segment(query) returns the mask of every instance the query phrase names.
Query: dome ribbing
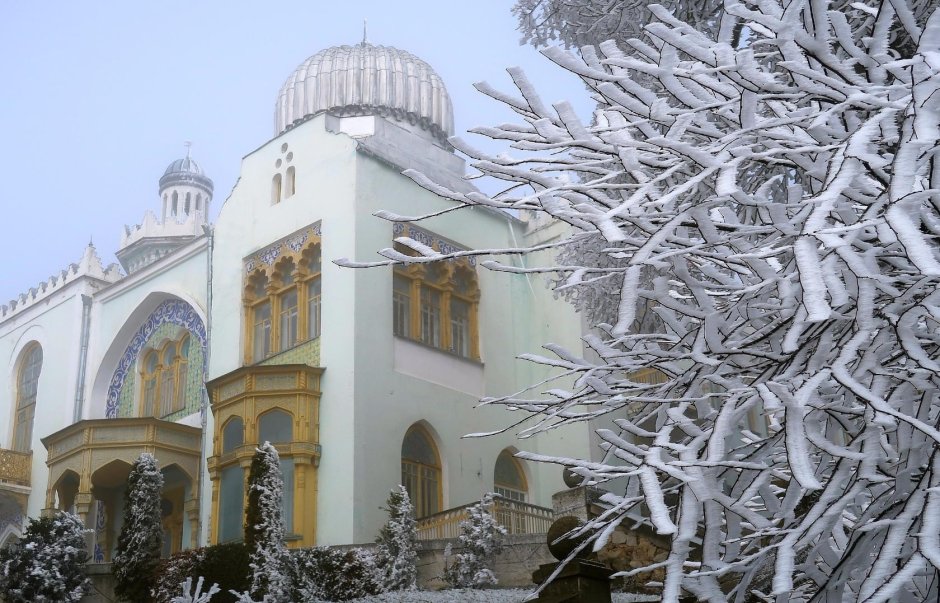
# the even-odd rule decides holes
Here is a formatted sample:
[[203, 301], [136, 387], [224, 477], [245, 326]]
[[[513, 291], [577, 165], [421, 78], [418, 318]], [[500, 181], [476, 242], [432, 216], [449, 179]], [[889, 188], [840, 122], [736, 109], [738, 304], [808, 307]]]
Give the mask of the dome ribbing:
[[438, 139], [444, 140], [453, 133], [453, 117], [451, 101], [442, 80], [426, 62], [405, 51], [390, 47], [363, 43], [353, 46], [337, 46], [320, 51], [303, 62], [285, 82], [278, 95], [275, 118], [275, 133], [280, 134], [310, 116], [325, 112], [341, 116], [358, 115], [382, 115], [417, 125], [429, 131]]

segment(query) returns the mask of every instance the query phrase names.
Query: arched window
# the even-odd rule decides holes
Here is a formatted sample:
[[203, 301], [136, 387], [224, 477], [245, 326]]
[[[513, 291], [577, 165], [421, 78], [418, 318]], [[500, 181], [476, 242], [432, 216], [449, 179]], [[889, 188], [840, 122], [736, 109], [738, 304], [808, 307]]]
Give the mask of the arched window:
[[266, 441], [272, 443], [286, 443], [292, 441], [292, 418], [289, 413], [278, 409], [274, 409], [260, 416], [258, 423], [258, 444], [262, 443]]
[[[426, 345], [444, 350], [465, 358], [480, 359], [477, 318], [480, 295], [480, 291], [475, 269], [468, 261], [464, 259], [417, 264], [396, 266], [393, 275], [392, 305], [393, 311], [393, 333], [397, 336], [416, 340]], [[422, 231], [412, 233], [407, 229], [402, 236], [415, 235], [419, 240], [435, 239]], [[395, 250], [407, 255], [415, 255], [414, 251], [395, 242]], [[452, 250], [457, 249], [450, 244], [435, 241], [434, 245]]]
[[17, 377], [16, 402], [16, 411], [14, 425], [13, 450], [21, 452], [29, 452], [31, 448], [33, 424], [35, 413], [39, 377], [41, 372], [43, 356], [42, 349], [37, 343], [32, 343], [21, 353], [21, 360]]
[[427, 431], [418, 425], [413, 425], [408, 431], [403, 440], [401, 454], [401, 482], [408, 492], [415, 509], [416, 517], [420, 518], [440, 512], [442, 503], [442, 491], [441, 466], [436, 447]]
[[244, 444], [244, 425], [243, 420], [239, 417], [233, 417], [225, 424], [222, 430], [222, 455], [231, 452]]
[[299, 335], [298, 329], [299, 323], [298, 290], [295, 282], [296, 272], [294, 262], [289, 259], [279, 264], [280, 283], [281, 287], [278, 300], [279, 327], [277, 331], [278, 351], [284, 351], [295, 346], [298, 341]]
[[188, 392], [188, 379], [190, 339], [187, 333], [180, 340], [168, 342], [159, 350], [153, 349], [143, 355], [141, 366], [140, 416], [164, 417], [184, 409]]
[[271, 302], [268, 296], [268, 279], [264, 273], [255, 273], [249, 281], [246, 303], [248, 310], [250, 331], [249, 337], [252, 362], [258, 362], [268, 357], [272, 353], [271, 338], [272, 334], [271, 313]]
[[508, 499], [522, 502], [526, 502], [527, 494], [527, 485], [524, 472], [518, 460], [507, 450], [503, 450], [499, 455], [495, 464], [494, 477], [494, 492]]
[[201, 211], [202, 209], [202, 200], [201, 193], [197, 193], [195, 207], [196, 211]]
[[312, 242], [302, 249], [291, 249], [284, 253], [273, 267], [254, 269], [247, 278], [244, 293], [246, 336], [245, 363], [259, 363], [274, 354], [281, 353], [321, 335], [321, 255], [319, 242]]
[[178, 214], [178, 192], [174, 191], [172, 194], [172, 215], [175, 216]]
[[191, 193], [187, 192], [186, 194], [185, 201], [184, 212], [187, 216], [190, 213], [191, 209]]
[[272, 198], [271, 203], [275, 204], [279, 203], [281, 199], [282, 189], [282, 178], [280, 173], [275, 174], [272, 180]]
[[284, 198], [288, 198], [294, 195], [296, 191], [296, 174], [294, 166], [289, 166], [286, 171], [286, 185]]

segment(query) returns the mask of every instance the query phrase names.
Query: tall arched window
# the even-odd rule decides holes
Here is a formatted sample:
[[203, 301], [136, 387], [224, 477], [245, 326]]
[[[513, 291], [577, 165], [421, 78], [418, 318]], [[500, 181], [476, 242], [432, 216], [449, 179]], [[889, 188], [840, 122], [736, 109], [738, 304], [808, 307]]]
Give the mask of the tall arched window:
[[175, 216], [178, 214], [178, 192], [174, 191], [172, 194], [172, 215]]
[[403, 441], [401, 455], [401, 482], [408, 492], [418, 518], [434, 514], [441, 510], [442, 502], [442, 493], [441, 464], [437, 450], [428, 432], [417, 424], [408, 429]]
[[495, 465], [494, 476], [494, 492], [508, 499], [525, 502], [527, 497], [527, 485], [523, 469], [518, 461], [509, 450], [503, 450], [498, 457]]
[[286, 171], [286, 182], [285, 193], [284, 197], [288, 198], [295, 194], [296, 190], [296, 174], [294, 166], [289, 166]]
[[289, 413], [279, 409], [275, 409], [265, 413], [259, 417], [258, 424], [258, 443], [269, 442], [274, 444], [279, 443], [286, 443], [292, 441], [292, 418]]
[[43, 358], [42, 349], [37, 343], [32, 343], [22, 353], [17, 379], [16, 400], [16, 412], [14, 426], [13, 450], [23, 452], [31, 451], [32, 433], [38, 387], [38, 382], [41, 371]]
[[244, 444], [244, 421], [239, 417], [234, 417], [226, 422], [222, 430], [222, 455], [233, 451]]
[[280, 173], [275, 174], [272, 180], [272, 198], [271, 203], [275, 204], [279, 203], [281, 199], [282, 189], [282, 178]]
[[144, 354], [141, 369], [140, 416], [164, 417], [184, 409], [188, 390], [188, 359], [190, 348], [190, 338], [185, 334], [180, 340], [167, 342], [161, 349], [153, 349]]
[[185, 201], [184, 212], [187, 216], [191, 211], [191, 193], [187, 192], [186, 194]]

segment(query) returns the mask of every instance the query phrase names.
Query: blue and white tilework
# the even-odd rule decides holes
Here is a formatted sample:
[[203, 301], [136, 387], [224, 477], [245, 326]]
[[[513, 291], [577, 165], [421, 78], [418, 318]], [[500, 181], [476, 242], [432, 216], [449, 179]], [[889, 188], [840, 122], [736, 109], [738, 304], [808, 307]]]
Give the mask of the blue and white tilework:
[[203, 353], [203, 374], [207, 369], [205, 363], [208, 356], [205, 352], [207, 348], [207, 341], [205, 325], [193, 307], [180, 299], [170, 299], [161, 303], [142, 324], [126, 349], [113, 375], [108, 389], [105, 413], [106, 418], [117, 418], [121, 391], [127, 375], [135, 369], [138, 355], [154, 331], [162, 325], [168, 323], [176, 324], [186, 329], [195, 336]]

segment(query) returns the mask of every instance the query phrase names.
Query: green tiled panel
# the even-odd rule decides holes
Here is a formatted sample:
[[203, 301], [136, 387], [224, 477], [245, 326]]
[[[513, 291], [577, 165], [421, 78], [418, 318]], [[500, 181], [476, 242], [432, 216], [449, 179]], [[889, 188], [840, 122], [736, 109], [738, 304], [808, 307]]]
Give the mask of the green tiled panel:
[[319, 366], [320, 360], [320, 338], [310, 340], [295, 347], [275, 355], [267, 359], [259, 364], [263, 365], [300, 364], [304, 364], [315, 367]]
[[[198, 344], [198, 338], [190, 333], [190, 346], [186, 385], [186, 401], [183, 409], [163, 418], [167, 420], [174, 421], [199, 411], [201, 404], [204, 386], [203, 368], [204, 364], [204, 352]], [[133, 417], [137, 415], [137, 402], [139, 394], [135, 379], [140, 369], [135, 367], [134, 371], [128, 371], [122, 387], [118, 412], [118, 417]], [[180, 339], [183, 330], [180, 326], [167, 322], [156, 329], [143, 347], [138, 360], [151, 349], [160, 346], [166, 339], [175, 340]]]

